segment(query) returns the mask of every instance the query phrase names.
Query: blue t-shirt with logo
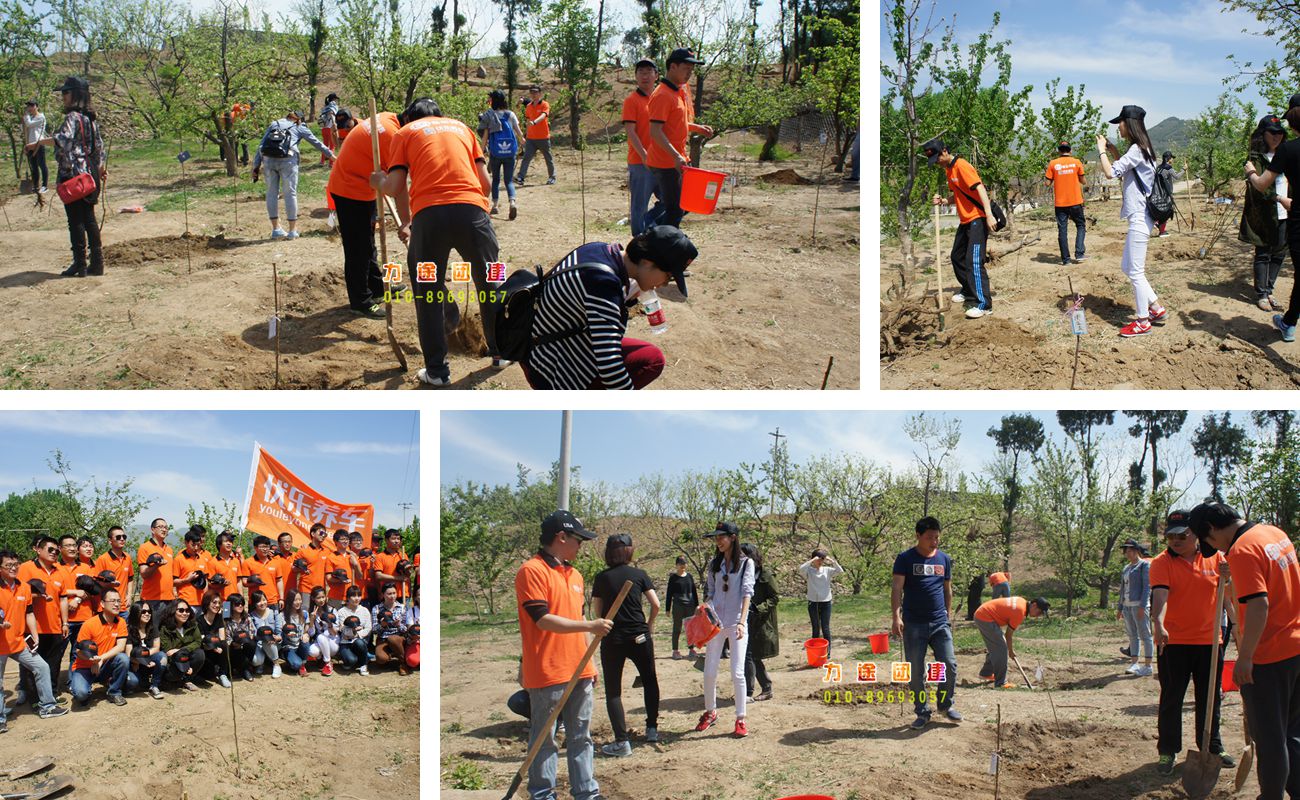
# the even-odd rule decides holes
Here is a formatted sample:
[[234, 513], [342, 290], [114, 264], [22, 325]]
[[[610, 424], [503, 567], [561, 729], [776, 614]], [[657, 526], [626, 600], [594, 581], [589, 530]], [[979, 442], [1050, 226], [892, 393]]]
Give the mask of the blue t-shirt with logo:
[[952, 560], [947, 554], [938, 549], [931, 557], [922, 556], [915, 548], [911, 548], [898, 555], [894, 563], [893, 574], [905, 576], [902, 605], [903, 623], [943, 623], [948, 622], [944, 591], [944, 583], [951, 580]]

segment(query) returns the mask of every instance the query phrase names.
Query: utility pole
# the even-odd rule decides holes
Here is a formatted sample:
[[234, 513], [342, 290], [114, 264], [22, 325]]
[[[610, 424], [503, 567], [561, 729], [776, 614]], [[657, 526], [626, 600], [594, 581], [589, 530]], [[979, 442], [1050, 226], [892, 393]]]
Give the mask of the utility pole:
[[562, 411], [562, 420], [560, 455], [558, 482], [558, 510], [569, 510], [569, 499], [570, 457], [571, 443], [572, 411]]
[[406, 525], [406, 516], [407, 510], [411, 508], [413, 504], [409, 502], [403, 502], [396, 504], [403, 509], [403, 519], [402, 528], [405, 529]]
[[772, 462], [772, 469], [770, 481], [770, 505], [769, 516], [773, 516], [775, 512], [775, 499], [776, 479], [777, 461], [778, 451], [781, 439], [788, 438], [788, 436], [781, 434], [779, 425], [775, 431], [768, 434], [774, 438], [771, 454]]

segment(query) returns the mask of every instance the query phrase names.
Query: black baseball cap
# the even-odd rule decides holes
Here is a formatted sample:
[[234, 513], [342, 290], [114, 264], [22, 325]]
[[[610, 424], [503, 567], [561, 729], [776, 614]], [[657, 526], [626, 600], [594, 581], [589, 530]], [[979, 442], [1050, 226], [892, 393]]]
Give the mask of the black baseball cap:
[[1072, 148], [1070, 143], [1067, 141], [1061, 141], [1058, 145], [1058, 152], [1070, 152]]
[[710, 538], [720, 535], [726, 535], [739, 536], [739, 528], [735, 523], [728, 521], [719, 521], [714, 530], [703, 535]]
[[703, 64], [707, 62], [697, 58], [695, 53], [691, 50], [687, 48], [679, 48], [672, 51], [666, 59], [666, 64], [680, 63]]
[[339, 99], [338, 94], [330, 92], [326, 97], [326, 101], [327, 103], [333, 100]]
[[1142, 107], [1135, 105], [1124, 105], [1117, 117], [1109, 120], [1109, 124], [1117, 124], [1125, 119], [1130, 119], [1143, 120], [1146, 115], [1146, 111]]
[[1147, 548], [1131, 537], [1122, 544], [1121, 549], [1133, 548], [1138, 550], [1142, 555], [1146, 555], [1148, 552]]
[[650, 67], [658, 71], [657, 65], [652, 59], [644, 58], [634, 64], [634, 71], [643, 67]]
[[926, 142], [922, 146], [922, 152], [927, 158], [929, 166], [934, 166], [942, 152], [948, 148], [941, 138], [936, 137]]
[[698, 250], [689, 237], [677, 227], [665, 225], [657, 225], [641, 233], [638, 237], [648, 257], [659, 269], [672, 275], [678, 289], [685, 298], [688, 294], [684, 273], [691, 263], [698, 255]]
[[26, 101], [25, 105], [29, 107], [38, 105], [38, 101], [33, 98]]
[[68, 76], [60, 86], [55, 88], [55, 92], [63, 93], [73, 91], [89, 91], [89, 83], [84, 79], [77, 76]]
[[1033, 604], [1038, 606], [1043, 614], [1046, 616], [1050, 608], [1050, 603], [1042, 596], [1033, 599]]
[[1280, 118], [1275, 115], [1270, 114], [1262, 118], [1259, 122], [1259, 126], [1263, 131], [1275, 133], [1285, 133], [1285, 128], [1282, 126]]
[[1190, 531], [1190, 513], [1185, 510], [1175, 510], [1168, 515], [1166, 520], [1165, 535], [1187, 533]]
[[113, 571], [109, 570], [102, 570], [95, 578], [96, 580], [114, 587], [118, 586], [119, 584]]
[[336, 125], [341, 128], [347, 123], [352, 120], [352, 114], [345, 109], [341, 109], [335, 113]]
[[615, 534], [610, 537], [607, 543], [607, 547], [620, 546], [633, 546], [632, 537], [628, 534]]
[[543, 538], [548, 541], [561, 533], [575, 534], [584, 541], [589, 541], [596, 538], [596, 534], [585, 529], [580, 521], [570, 512], [563, 510], [557, 510], [546, 517], [542, 522], [541, 528]]

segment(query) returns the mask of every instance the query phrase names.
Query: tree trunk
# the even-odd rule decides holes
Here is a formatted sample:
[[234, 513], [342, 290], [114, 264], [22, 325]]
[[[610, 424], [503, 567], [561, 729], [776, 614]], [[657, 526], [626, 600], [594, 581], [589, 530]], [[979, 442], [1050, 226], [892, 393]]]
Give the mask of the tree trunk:
[[571, 144], [574, 149], [583, 149], [580, 134], [580, 115], [577, 91], [576, 87], [570, 86], [569, 107], [570, 118], [569, 123], [571, 138]]
[[228, 177], [237, 175], [238, 171], [237, 146], [232, 115], [228, 111], [223, 115], [224, 129], [225, 127], [223, 146]]
[[779, 133], [780, 129], [779, 125], [768, 125], [766, 129], [766, 136], [758, 159], [760, 162], [776, 160], [775, 149], [779, 139]]

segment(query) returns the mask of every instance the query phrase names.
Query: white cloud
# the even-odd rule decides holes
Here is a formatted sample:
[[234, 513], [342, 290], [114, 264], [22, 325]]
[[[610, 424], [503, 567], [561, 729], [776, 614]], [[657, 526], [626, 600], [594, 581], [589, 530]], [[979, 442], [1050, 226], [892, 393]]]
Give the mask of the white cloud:
[[143, 473], [135, 478], [135, 488], [140, 491], [153, 493], [166, 497], [178, 498], [197, 505], [205, 500], [215, 501], [221, 497], [221, 492], [213, 483], [182, 473], [168, 470], [159, 470]]
[[[479, 431], [473, 420], [481, 419], [490, 424], [491, 415], [459, 414], [443, 414], [441, 422], [440, 435], [445, 451], [448, 446], [458, 448], [471, 454], [487, 464], [508, 472], [512, 477], [517, 464], [522, 464], [533, 472], [541, 472], [549, 468], [549, 464], [537, 461]], [[443, 476], [454, 473], [457, 466], [455, 459], [444, 458], [442, 469]]]
[[225, 431], [215, 415], [201, 412], [177, 413], [143, 412], [19, 412], [0, 413], [0, 430], [7, 429], [50, 435], [77, 436], [126, 440], [137, 446], [147, 443], [225, 450], [249, 450], [251, 443], [247, 438]]
[[319, 443], [316, 447], [318, 452], [333, 455], [406, 455], [408, 451], [407, 447], [403, 445], [374, 442], [351, 442], [344, 441]]

